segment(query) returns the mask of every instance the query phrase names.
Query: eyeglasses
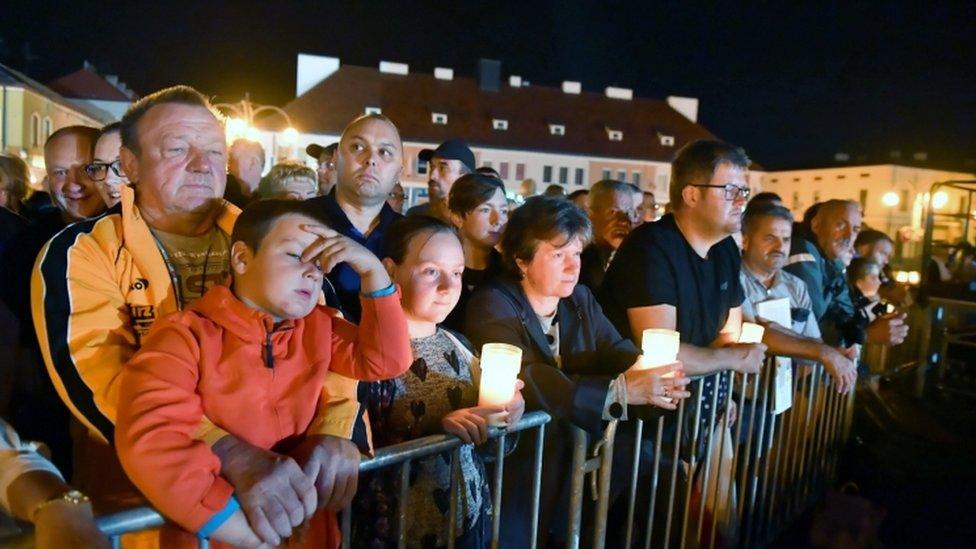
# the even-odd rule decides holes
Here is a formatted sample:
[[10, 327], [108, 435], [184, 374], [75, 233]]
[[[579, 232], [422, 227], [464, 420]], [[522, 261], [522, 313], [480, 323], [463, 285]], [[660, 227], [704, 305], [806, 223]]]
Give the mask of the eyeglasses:
[[105, 179], [110, 168], [117, 177], [124, 177], [120, 165], [120, 159], [109, 163], [94, 162], [85, 166], [84, 169], [85, 173], [94, 181], [101, 181]]
[[389, 194], [389, 198], [394, 199], [401, 200], [405, 199], [406, 194], [402, 193], [396, 193], [392, 192]]
[[331, 161], [327, 161], [323, 163], [320, 163], [319, 167], [328, 170], [335, 170], [336, 166], [335, 162]]
[[727, 185], [691, 185], [695, 187], [706, 188], [716, 188], [723, 189], [724, 193], [724, 198], [729, 201], [740, 199], [747, 200], [751, 194], [751, 190], [749, 187], [745, 187], [729, 184]]

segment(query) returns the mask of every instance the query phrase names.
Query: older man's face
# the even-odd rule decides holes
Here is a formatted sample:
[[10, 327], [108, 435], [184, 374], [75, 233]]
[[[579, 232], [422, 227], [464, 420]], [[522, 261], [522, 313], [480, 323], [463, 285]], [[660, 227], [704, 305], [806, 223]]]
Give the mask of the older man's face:
[[742, 256], [744, 261], [751, 269], [765, 273], [772, 273], [780, 270], [783, 266], [789, 253], [792, 233], [792, 223], [787, 220], [771, 216], [766, 216], [756, 219], [743, 233], [743, 245]]
[[816, 236], [818, 244], [828, 259], [849, 262], [853, 252], [853, 243], [856, 238], [861, 226], [861, 215], [857, 205], [850, 203], [827, 203], [821, 207], [811, 224], [811, 228]]
[[79, 133], [65, 133], [51, 140], [45, 145], [44, 153], [49, 193], [54, 203], [61, 211], [66, 220], [75, 221], [94, 216], [104, 211], [106, 206], [98, 192], [95, 183], [86, 173], [84, 168], [92, 161], [91, 152], [94, 143], [92, 137]]
[[151, 107], [136, 125], [140, 150], [139, 156], [127, 155], [126, 172], [134, 182], [137, 192], [137, 204], [142, 208], [150, 208], [160, 212], [181, 213], [203, 211], [217, 206], [225, 191], [227, 168], [227, 146], [223, 127], [209, 110], [201, 106], [167, 103]]
[[402, 167], [402, 146], [398, 132], [394, 126], [383, 120], [367, 118], [347, 129], [342, 138], [336, 152], [336, 169], [338, 173], [337, 192], [348, 201], [358, 205], [373, 206], [380, 204], [386, 200], [399, 178]]
[[318, 161], [317, 174], [318, 180], [319, 194], [325, 196], [333, 189], [337, 182], [338, 174], [334, 160], [334, 151], [331, 152], [325, 151], [320, 154]]
[[614, 191], [598, 198], [592, 205], [590, 211], [590, 216], [593, 227], [593, 232], [596, 239], [607, 245], [615, 251], [632, 229], [634, 213], [633, 193], [622, 191]]

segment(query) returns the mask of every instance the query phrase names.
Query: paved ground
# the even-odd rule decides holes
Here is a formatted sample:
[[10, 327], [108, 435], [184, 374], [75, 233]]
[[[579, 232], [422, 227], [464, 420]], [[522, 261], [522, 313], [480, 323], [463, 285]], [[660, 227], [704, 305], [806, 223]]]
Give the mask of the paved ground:
[[[976, 547], [976, 518], [973, 511], [976, 498], [976, 397], [949, 396], [935, 389], [934, 383], [928, 383], [925, 397], [919, 400], [911, 396], [911, 379], [896, 379], [882, 383], [877, 394], [863, 388], [858, 395], [850, 450], [840, 474], [840, 482], [851, 480], [858, 484], [862, 495], [887, 510], [878, 535], [880, 543], [887, 547]], [[781, 536], [774, 545], [780, 547], [800, 547], [805, 545], [810, 521], [807, 517]], [[969, 357], [971, 362], [976, 362], [976, 357]]]

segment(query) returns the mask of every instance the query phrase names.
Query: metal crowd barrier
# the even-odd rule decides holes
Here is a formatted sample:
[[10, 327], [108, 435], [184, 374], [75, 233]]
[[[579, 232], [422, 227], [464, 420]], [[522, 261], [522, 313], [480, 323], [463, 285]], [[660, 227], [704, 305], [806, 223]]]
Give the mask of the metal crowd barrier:
[[[609, 423], [601, 439], [590, 447], [586, 433], [575, 428], [570, 485], [566, 546], [575, 549], [582, 545], [602, 549], [608, 542], [608, 513], [615, 502], [614, 511], [625, 528], [612, 531], [615, 546], [652, 548], [761, 546], [770, 542], [817, 501], [836, 478], [839, 456], [850, 432], [854, 395], [837, 393], [821, 364], [793, 366], [792, 407], [777, 415], [773, 414], [774, 359], [770, 359], [759, 374], [742, 374], [726, 371], [692, 380], [693, 396], [679, 404], [677, 411], [652, 420], [649, 430], [640, 419], [626, 435], [635, 437], [631, 456], [617, 455], [617, 466], [629, 465], [628, 483], [618, 503], [610, 500], [615, 441], [619, 438], [617, 421]], [[398, 548], [408, 545], [404, 526], [411, 462], [443, 452], [452, 453], [452, 479], [448, 537], [453, 547], [459, 507], [457, 484], [460, 474], [460, 442], [455, 436], [435, 435], [384, 448], [360, 465], [361, 472], [399, 466], [400, 479]], [[505, 510], [502, 506], [505, 434], [535, 429], [535, 437], [522, 436], [518, 444], [534, 444], [534, 475], [531, 490], [531, 549], [549, 540], [538, 530], [544, 431], [551, 417], [543, 412], [529, 412], [514, 428], [489, 430], [495, 456], [491, 490], [493, 502], [492, 547], [498, 547], [500, 527]], [[161, 526], [165, 520], [151, 509], [142, 508], [98, 518], [98, 524], [118, 548], [120, 534]], [[728, 384], [738, 412], [733, 424], [730, 407], [719, 402], [717, 390], [703, 400], [703, 388], [707, 379], [717, 388], [722, 377]], [[593, 521], [584, 521], [593, 531], [586, 532], [582, 515], [587, 491], [587, 475], [591, 475]], [[352, 518], [348, 509], [340, 516], [344, 547], [350, 547]], [[642, 459], [642, 445], [653, 444], [652, 458]]]

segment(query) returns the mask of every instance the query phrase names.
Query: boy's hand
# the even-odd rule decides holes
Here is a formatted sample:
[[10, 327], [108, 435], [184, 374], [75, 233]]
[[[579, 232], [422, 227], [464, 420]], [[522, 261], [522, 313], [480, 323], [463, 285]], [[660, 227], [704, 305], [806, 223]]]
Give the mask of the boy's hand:
[[308, 479], [314, 480], [314, 486], [318, 494], [319, 506], [335, 511], [343, 509], [350, 504], [357, 489], [359, 466], [361, 456], [355, 444], [348, 440], [338, 437], [326, 435], [311, 435], [292, 453]]
[[304, 262], [318, 260], [323, 271], [327, 273], [340, 263], [347, 263], [362, 279], [362, 292], [368, 292], [384, 289], [392, 283], [387, 272], [378, 258], [366, 248], [350, 238], [346, 237], [327, 227], [320, 225], [301, 225], [302, 229], [318, 237], [312, 244], [303, 251], [301, 259]]
[[293, 528], [299, 526], [315, 513], [317, 505], [317, 497], [314, 485], [292, 458], [256, 447], [229, 435], [214, 444], [213, 451], [221, 460], [221, 474], [234, 488], [235, 493], [251, 527], [264, 543], [276, 546], [291, 535]]

